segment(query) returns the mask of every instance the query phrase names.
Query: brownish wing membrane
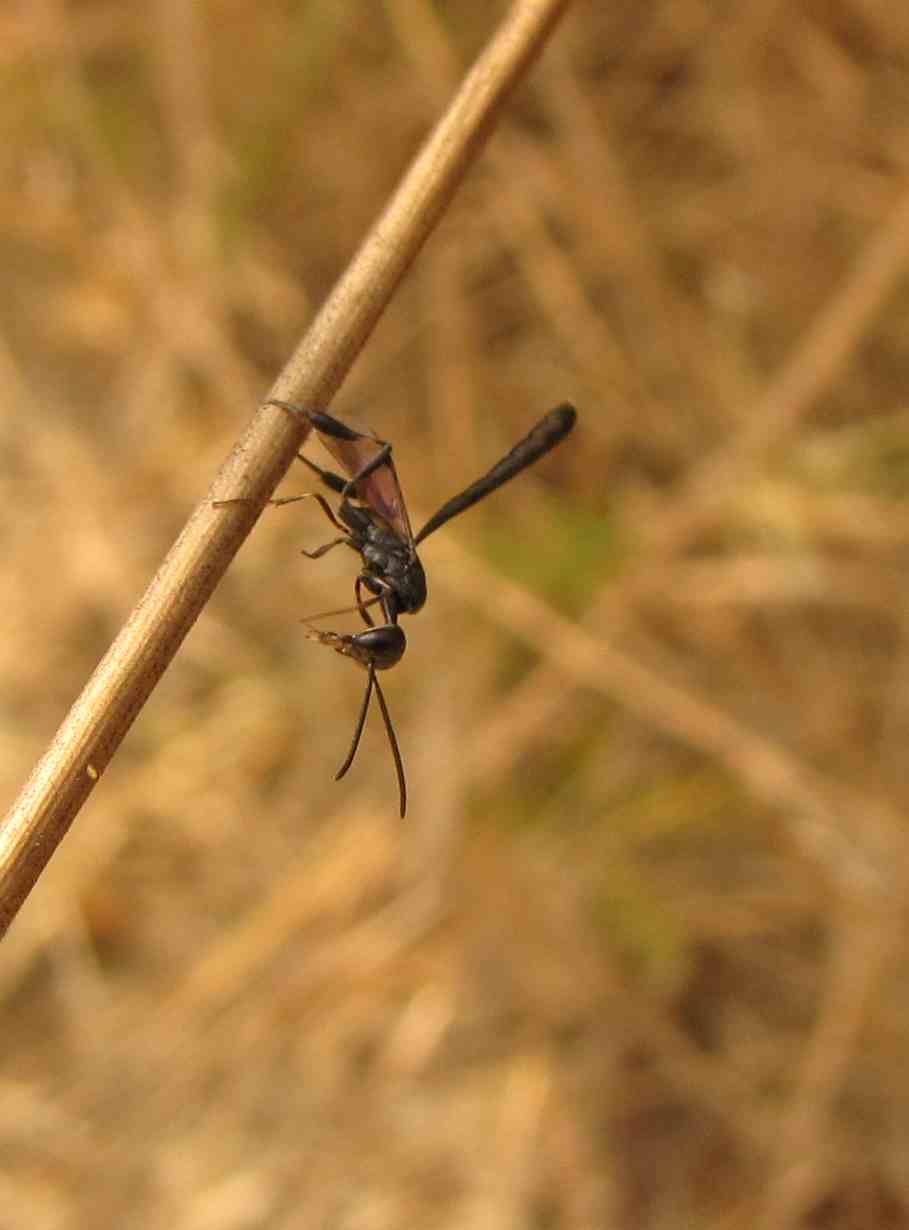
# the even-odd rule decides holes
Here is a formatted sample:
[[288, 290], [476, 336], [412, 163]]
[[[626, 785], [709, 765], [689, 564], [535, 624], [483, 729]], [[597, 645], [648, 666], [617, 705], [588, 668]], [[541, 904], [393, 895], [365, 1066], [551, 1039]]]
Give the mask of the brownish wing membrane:
[[[356, 485], [356, 498], [375, 512], [408, 544], [413, 545], [413, 534], [394, 464], [390, 456], [383, 464]], [[352, 478], [378, 455], [385, 443], [366, 430], [357, 427], [353, 429], [359, 433], [357, 440], [346, 440], [324, 434], [316, 429], [320, 440], [340, 465], [347, 477]]]

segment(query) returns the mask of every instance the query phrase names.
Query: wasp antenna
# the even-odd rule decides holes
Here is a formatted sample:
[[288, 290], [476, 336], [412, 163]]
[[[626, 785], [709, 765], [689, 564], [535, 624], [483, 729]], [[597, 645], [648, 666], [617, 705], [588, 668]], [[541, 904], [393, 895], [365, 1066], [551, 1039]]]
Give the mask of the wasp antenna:
[[374, 685], [380, 709], [383, 719], [396, 770], [399, 792], [401, 818], [405, 818], [407, 801], [407, 789], [403, 763], [394, 729], [386, 703], [378, 679], [374, 677]]
[[378, 686], [373, 665], [371, 663], [368, 668], [368, 678], [363, 700], [352, 740], [347, 756], [335, 776], [336, 781], [341, 780], [349, 770], [355, 757], [364, 727], [373, 688]]

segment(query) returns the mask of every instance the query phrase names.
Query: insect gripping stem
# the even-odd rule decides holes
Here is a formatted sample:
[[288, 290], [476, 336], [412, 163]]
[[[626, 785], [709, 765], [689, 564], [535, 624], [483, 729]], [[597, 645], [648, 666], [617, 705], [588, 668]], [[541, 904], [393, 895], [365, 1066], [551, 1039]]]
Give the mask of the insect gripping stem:
[[[345, 776], [357, 753], [373, 693], [377, 700], [393, 758], [399, 789], [401, 816], [405, 814], [407, 795], [404, 768], [394, 728], [376, 672], [396, 666], [407, 644], [398, 616], [419, 612], [427, 598], [425, 576], [415, 548], [417, 544], [450, 520], [505, 484], [558, 445], [575, 426], [576, 410], [568, 404], [559, 405], [542, 418], [530, 432], [480, 478], [442, 505], [414, 539], [392, 456], [392, 447], [366, 429], [360, 431], [321, 411], [311, 411], [282, 402], [273, 403], [292, 413], [306, 417], [345, 473], [339, 474], [323, 469], [300, 454], [302, 460], [340, 500], [335, 511], [320, 494], [315, 497], [330, 521], [343, 535], [306, 555], [316, 559], [338, 545], [346, 545], [360, 555], [361, 569], [355, 583], [356, 604], [350, 611], [358, 611], [368, 629], [354, 635], [309, 629], [308, 636], [354, 660], [367, 671], [367, 684], [350, 747], [336, 778]], [[377, 626], [367, 608], [379, 605], [386, 622]]]

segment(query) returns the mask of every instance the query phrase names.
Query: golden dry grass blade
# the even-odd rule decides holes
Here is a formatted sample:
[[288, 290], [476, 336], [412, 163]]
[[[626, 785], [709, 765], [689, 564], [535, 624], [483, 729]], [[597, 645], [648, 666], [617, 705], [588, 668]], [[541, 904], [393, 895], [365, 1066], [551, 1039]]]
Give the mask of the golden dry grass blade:
[[458, 594], [482, 605], [489, 615], [535, 645], [559, 670], [563, 679], [572, 677], [585, 686], [615, 697], [625, 706], [661, 730], [716, 758], [771, 805], [783, 803], [792, 811], [786, 825], [793, 845], [806, 857], [815, 861], [845, 898], [863, 901], [869, 896], [891, 900], [899, 890], [893, 872], [905, 865], [906, 845], [897, 814], [886, 801], [827, 779], [771, 738], [751, 730], [719, 706], [668, 679], [599, 635], [565, 618], [527, 590], [500, 577], [495, 582], [496, 602], [487, 602], [493, 583], [480, 561], [471, 558], [469, 569], [457, 566], [465, 555], [454, 541], [445, 541], [440, 553], [448, 566], [441, 575], [457, 578]]
[[[266, 406], [257, 413], [169, 553], [150, 586], [86, 686], [0, 828], [0, 933], [8, 926], [194, 622], [300, 446], [303, 432], [286, 414]], [[567, 0], [518, 0], [487, 46], [381, 216], [272, 389], [269, 396], [323, 407], [330, 401], [389, 300], [482, 145], [506, 96], [528, 67], [567, 4]], [[212, 507], [215, 500], [240, 496], [246, 500], [227, 509]]]
[[692, 539], [734, 492], [744, 472], [790, 432], [801, 416], [805, 415], [823, 391], [831, 386], [866, 336], [870, 324], [904, 278], [909, 256], [909, 193], [903, 194], [873, 237], [869, 239], [850, 276], [828, 302], [795, 348], [791, 357], [745, 417], [741, 430], [714, 456], [709, 456], [688, 478], [685, 491], [677, 495], [654, 536], [664, 551], [677, 550]]

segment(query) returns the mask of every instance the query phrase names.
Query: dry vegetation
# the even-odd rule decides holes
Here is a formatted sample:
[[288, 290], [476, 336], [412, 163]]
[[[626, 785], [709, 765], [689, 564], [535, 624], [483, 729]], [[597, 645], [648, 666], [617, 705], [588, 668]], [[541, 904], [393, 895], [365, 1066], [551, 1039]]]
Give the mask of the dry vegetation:
[[[334, 784], [363, 684], [358, 672], [304, 640], [299, 617], [348, 600], [354, 557], [302, 558], [326, 528], [308, 504], [267, 512], [1, 947], [0, 1226], [355, 1230], [853, 1228], [909, 1226], [909, 995], [902, 907], [907, 869], [909, 363], [904, 272], [909, 264], [909, 7], [891, 0], [602, 0], [574, 6], [335, 403], [391, 439], [416, 521], [474, 476], [557, 400], [575, 400], [583, 415], [577, 435], [538, 469], [425, 545], [431, 602], [407, 627], [411, 650], [386, 685], [410, 773], [411, 815], [398, 823], [393, 771], [375, 714], [351, 776]], [[2, 776], [11, 798], [503, 8], [476, 0], [134, 5], [45, 1], [3, 11], [0, 363], [3, 503]]]

